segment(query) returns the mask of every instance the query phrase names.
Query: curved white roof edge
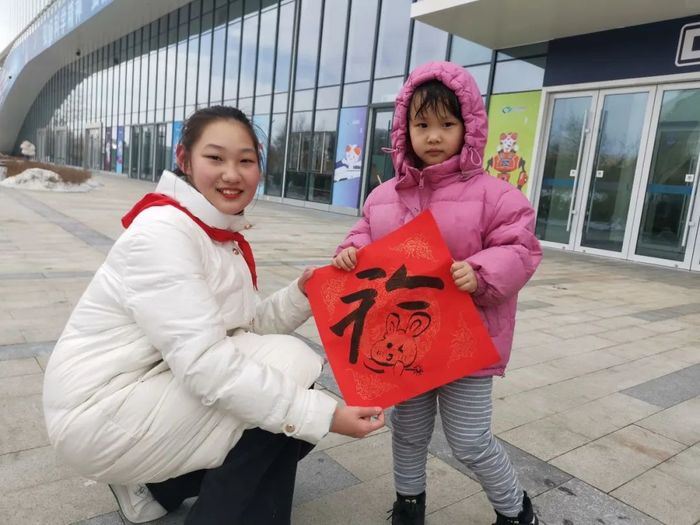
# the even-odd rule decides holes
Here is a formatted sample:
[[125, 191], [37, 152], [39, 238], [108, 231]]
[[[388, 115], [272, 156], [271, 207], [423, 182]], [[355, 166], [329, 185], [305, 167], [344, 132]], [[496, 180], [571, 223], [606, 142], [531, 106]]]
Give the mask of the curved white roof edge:
[[[16, 143], [17, 137], [26, 115], [34, 101], [48, 80], [60, 69], [75, 60], [78, 50], [82, 54], [87, 54], [154, 20], [189, 3], [189, 0], [115, 0], [101, 1], [108, 4], [91, 17], [67, 33], [54, 43], [28, 60], [17, 72], [8, 67], [2, 69], [0, 75], [11, 75], [15, 78], [0, 78], [0, 152], [10, 152]], [[10, 85], [2, 101], [3, 91], [2, 86]], [[64, 3], [63, 10], [72, 5], [70, 1]], [[7, 57], [8, 63], [12, 58], [13, 49]]]

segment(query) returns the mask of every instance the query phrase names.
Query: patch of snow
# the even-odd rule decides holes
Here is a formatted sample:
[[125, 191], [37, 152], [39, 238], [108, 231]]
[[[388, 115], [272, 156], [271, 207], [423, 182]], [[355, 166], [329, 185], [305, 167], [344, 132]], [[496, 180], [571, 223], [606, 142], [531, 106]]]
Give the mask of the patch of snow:
[[58, 174], [52, 171], [39, 168], [30, 168], [15, 176], [6, 178], [0, 182], [0, 185], [6, 187], [39, 191], [78, 192], [86, 192], [91, 190], [100, 186], [101, 184], [91, 179], [79, 184], [68, 183], [63, 181]]

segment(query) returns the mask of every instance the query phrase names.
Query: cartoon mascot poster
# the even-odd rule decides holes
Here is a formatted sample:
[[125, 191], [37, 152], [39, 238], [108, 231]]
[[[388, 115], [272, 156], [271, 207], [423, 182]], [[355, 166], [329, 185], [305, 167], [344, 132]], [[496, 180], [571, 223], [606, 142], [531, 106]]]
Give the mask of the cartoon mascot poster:
[[489, 135], [485, 152], [484, 169], [491, 175], [510, 183], [524, 193], [528, 194], [528, 183], [533, 162], [532, 158], [534, 147], [537, 121], [540, 107], [541, 91], [536, 91], [492, 95], [489, 105]]

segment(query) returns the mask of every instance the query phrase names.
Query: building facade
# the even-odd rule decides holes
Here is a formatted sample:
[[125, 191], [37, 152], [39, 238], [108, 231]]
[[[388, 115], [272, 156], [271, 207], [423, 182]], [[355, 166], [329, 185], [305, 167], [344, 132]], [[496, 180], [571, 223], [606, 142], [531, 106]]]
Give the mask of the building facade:
[[[700, 271], [700, 201], [697, 197], [700, 174], [700, 48], [694, 41], [700, 33], [700, 15], [663, 20], [655, 13], [648, 23], [581, 33], [569, 28], [557, 35], [540, 34], [533, 22], [528, 40], [518, 34], [517, 16], [496, 16], [497, 28], [488, 32], [489, 16], [469, 13], [473, 28], [453, 14], [446, 23], [417, 15], [411, 0], [196, 0], [182, 5], [64, 61], [29, 104], [13, 143], [34, 140], [41, 160], [118, 173], [146, 180], [156, 180], [163, 169], [171, 167], [183, 120], [197, 108], [221, 103], [239, 107], [252, 118], [264, 147], [265, 172], [259, 198], [356, 215], [369, 191], [393, 175], [390, 158], [382, 149], [388, 147], [394, 98], [410, 70], [430, 60], [452, 60], [474, 74], [489, 109], [490, 131], [484, 166], [491, 173], [518, 187], [530, 198], [537, 211], [537, 235], [546, 246]], [[93, 0], [59, 0], [60, 8], [45, 20], [49, 24], [72, 4]], [[473, 9], [485, 0], [464, 3]], [[100, 5], [125, 1], [99, 0]], [[537, 1], [528, 16], [536, 16]]]

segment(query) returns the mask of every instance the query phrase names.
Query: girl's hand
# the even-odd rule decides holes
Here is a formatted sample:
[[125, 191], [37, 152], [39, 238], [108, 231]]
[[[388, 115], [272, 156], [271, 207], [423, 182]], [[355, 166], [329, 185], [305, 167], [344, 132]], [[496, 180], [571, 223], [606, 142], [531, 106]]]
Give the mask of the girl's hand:
[[458, 289], [471, 294], [475, 292], [478, 284], [476, 275], [472, 267], [465, 261], [455, 261], [451, 267], [451, 272], [453, 280]]
[[384, 426], [384, 411], [379, 407], [366, 407], [344, 406], [338, 406], [335, 410], [330, 428], [331, 432], [345, 435], [356, 438], [361, 438], [374, 431]]
[[307, 295], [306, 288], [306, 284], [313, 274], [315, 268], [310, 267], [306, 267], [303, 272], [301, 276], [298, 280], [298, 284], [299, 288], [304, 295]]
[[337, 268], [347, 271], [352, 271], [356, 267], [357, 261], [357, 249], [354, 247], [348, 247], [343, 250], [334, 257], [332, 261], [332, 265]]

